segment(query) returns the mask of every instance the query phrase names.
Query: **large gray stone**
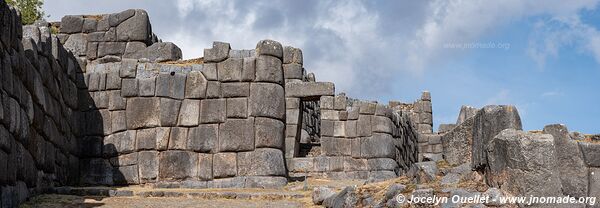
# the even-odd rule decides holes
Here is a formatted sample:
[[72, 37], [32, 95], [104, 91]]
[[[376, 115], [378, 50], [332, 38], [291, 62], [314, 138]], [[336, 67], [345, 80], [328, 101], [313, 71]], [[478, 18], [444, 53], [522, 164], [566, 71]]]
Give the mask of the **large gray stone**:
[[226, 113], [228, 118], [247, 118], [248, 114], [247, 105], [247, 98], [228, 98], [226, 101], [227, 108], [227, 112]]
[[86, 35], [81, 33], [77, 33], [79, 34], [74, 34], [70, 35], [64, 45], [64, 48], [67, 49], [77, 56], [82, 56], [86, 55], [87, 52]]
[[558, 170], [557, 160], [555, 147], [552, 135], [546, 134], [542, 134], [526, 133], [522, 131], [513, 129], [507, 129], [500, 132], [487, 146], [488, 157], [489, 165], [485, 173], [487, 184], [492, 187], [496, 187], [514, 196], [562, 196], [560, 174]]
[[206, 96], [207, 82], [208, 82], [204, 75], [199, 71], [191, 71], [188, 75], [186, 81], [185, 94], [185, 98], [205, 98]]
[[543, 133], [553, 135], [554, 143], [556, 153], [558, 169], [562, 185], [563, 194], [575, 197], [583, 197], [587, 195], [588, 180], [587, 180], [588, 169], [584, 161], [583, 156], [578, 146], [577, 141], [571, 139], [567, 127], [559, 124], [557, 124], [544, 126]]
[[187, 142], [188, 128], [174, 127], [175, 128], [171, 128], [169, 139], [168, 148], [170, 150], [187, 150]]
[[269, 82], [273, 83], [282, 84], [284, 80], [282, 67], [281, 60], [277, 58], [270, 56], [259, 56], [256, 60], [256, 72], [255, 81], [264, 82]]
[[197, 127], [191, 128], [188, 135], [187, 143], [188, 149], [198, 152], [215, 152], [216, 144], [218, 141], [219, 132], [218, 129], [218, 124], [202, 124]]
[[391, 158], [395, 158], [396, 150], [394, 140], [392, 136], [388, 134], [382, 133], [374, 133], [372, 137], [363, 138], [361, 142], [361, 158], [379, 158], [384, 157]]
[[182, 101], [181, 109], [179, 114], [178, 125], [181, 126], [197, 126], [199, 122], [200, 102], [200, 100], [194, 100], [186, 99]]
[[125, 51], [126, 43], [124, 42], [101, 42], [99, 43], [98, 44], [97, 55], [98, 57], [102, 57], [108, 55], [112, 55], [121, 56]]
[[157, 149], [157, 134], [156, 129], [158, 128], [149, 128], [147, 129], [141, 129], [137, 131], [136, 150], [153, 150]]
[[249, 89], [250, 83], [244, 82], [237, 82], [235, 83], [222, 83], [221, 86], [222, 96], [226, 98], [235, 97], [248, 97], [249, 95]]
[[461, 111], [460, 109], [459, 115], [456, 122], [456, 125], [459, 125], [468, 119], [474, 116], [476, 116], [475, 115], [479, 109], [470, 106], [466, 106], [464, 105], [462, 106], [461, 107]]
[[160, 103], [158, 98], [131, 98], [127, 100], [126, 118], [127, 116], [127, 125], [128, 129], [133, 129], [154, 127], [158, 126], [160, 123], [159, 113], [157, 113], [159, 110], [159, 105]]
[[181, 50], [178, 46], [173, 43], [169, 42], [159, 42], [151, 45], [144, 49], [139, 51], [132, 56], [135, 58], [146, 58], [151, 61], [156, 62], [174, 61], [182, 59], [182, 54]]
[[136, 131], [131, 130], [122, 132], [112, 134], [108, 136], [104, 139], [103, 153], [105, 157], [117, 156], [117, 154], [124, 154], [131, 153], [135, 150], [136, 140]]
[[459, 125], [448, 132], [442, 135], [441, 140], [443, 148], [443, 156], [446, 161], [451, 165], [459, 165], [465, 163], [471, 163], [472, 152], [473, 136], [473, 124], [474, 118], [470, 117]]
[[377, 170], [385, 170], [396, 171], [398, 168], [398, 164], [394, 159], [388, 158], [375, 158], [373, 159], [369, 159], [367, 160], [368, 170], [372, 170], [370, 171]]
[[270, 147], [279, 149], [283, 149], [284, 138], [284, 134], [285, 124], [281, 121], [275, 119], [259, 117], [256, 117], [254, 121], [255, 129], [255, 147], [259, 148], [260, 147]]
[[242, 72], [243, 64], [243, 59], [239, 58], [229, 58], [221, 62], [217, 63], [218, 79], [218, 80], [222, 82], [241, 81]]
[[591, 167], [600, 167], [600, 144], [598, 143], [584, 142], [578, 142], [579, 145], [583, 154], [583, 158], [584, 158], [586, 164]]
[[160, 98], [160, 125], [163, 126], [169, 127], [170, 126], [174, 126], [177, 124], [178, 116], [180, 111], [181, 101], [173, 99], [165, 98]]
[[226, 100], [224, 99], [207, 99], [205, 100], [201, 100], [200, 121], [200, 123], [221, 123], [225, 121], [226, 117]]
[[250, 151], [254, 149], [254, 118], [249, 118], [247, 119], [227, 119], [224, 123], [219, 125], [219, 151], [223, 152], [234, 151], [232, 152], [245, 151]]
[[352, 207], [357, 207], [358, 197], [356, 192], [356, 188], [353, 186], [348, 186], [338, 193], [332, 196], [331, 196], [324, 200], [323, 205], [324, 206], [328, 208], [333, 208]]
[[327, 82], [289, 82], [285, 84], [286, 92], [286, 96], [291, 97], [298, 97], [307, 98], [325, 96], [333, 96], [335, 93], [335, 87], [333, 83]]
[[426, 183], [435, 180], [438, 173], [438, 168], [436, 162], [430, 161], [426, 162], [424, 162], [414, 163], [411, 168], [408, 174], [417, 183]]
[[321, 205], [325, 199], [326, 199], [336, 194], [332, 189], [327, 187], [321, 186], [314, 188], [312, 194], [312, 200], [315, 205]]
[[107, 21], [109, 26], [112, 27], [118, 26], [121, 23], [126, 20], [135, 15], [136, 10], [132, 9], [129, 9], [118, 13], [110, 14], [108, 16]]
[[478, 111], [474, 118], [473, 135], [472, 160], [472, 167], [475, 169], [481, 169], [487, 167], [487, 154], [486, 147], [493, 138], [504, 129], [513, 129], [522, 130], [522, 124], [517, 109], [513, 106], [499, 105], [501, 106], [493, 105], [486, 106], [481, 110]]
[[234, 177], [237, 173], [237, 154], [235, 153], [227, 153], [223, 152], [221, 153], [217, 153], [213, 155], [213, 177], [216, 178]]
[[245, 176], [284, 176], [286, 173], [283, 154], [281, 150], [277, 149], [267, 148], [259, 148], [250, 152], [241, 152], [237, 154], [238, 168], [238, 174]]
[[273, 40], [262, 40], [257, 43], [256, 50], [256, 54], [259, 55], [267, 55], [277, 57], [278, 59], [282, 59], [283, 57], [283, 49], [282, 45], [278, 42]]
[[63, 33], [78, 33], [82, 31], [84, 21], [82, 16], [74, 15], [69, 15], [65, 16], [61, 19], [60, 32]]
[[284, 89], [279, 85], [271, 83], [251, 83], [250, 87], [249, 106], [249, 112], [251, 116], [277, 118], [275, 119], [283, 120], [285, 117], [285, 104]]
[[231, 48], [229, 43], [219, 42], [213, 42], [213, 45], [211, 49], [204, 49], [204, 61], [207, 62], [219, 62], [224, 60], [229, 56], [229, 52]]
[[165, 181], [180, 180], [197, 176], [197, 166], [198, 160], [197, 153], [176, 150], [174, 151], [164, 151], [159, 154], [159, 170], [158, 174], [159, 180]]
[[[135, 14], [128, 18], [124, 18], [124, 16], [129, 16], [131, 11], [125, 11], [126, 15], [119, 15], [122, 17], [119, 19], [126, 19], [116, 26], [117, 39], [120, 41], [126, 41], [124, 42], [134, 41], [149, 42], [152, 37], [152, 33], [148, 15], [146, 11], [142, 10], [135, 10]], [[109, 24], [111, 19], [109, 16]], [[111, 17], [115, 17], [112, 14]]]
[[213, 169], [212, 171], [213, 165], [213, 155], [211, 154], [205, 154], [202, 153], [198, 154], [198, 178], [201, 180], [209, 180], [213, 179]]
[[283, 49], [283, 59], [282, 59], [284, 64], [296, 63], [301, 65], [303, 62], [303, 57], [302, 52], [300, 49], [289, 46], [285, 46]]

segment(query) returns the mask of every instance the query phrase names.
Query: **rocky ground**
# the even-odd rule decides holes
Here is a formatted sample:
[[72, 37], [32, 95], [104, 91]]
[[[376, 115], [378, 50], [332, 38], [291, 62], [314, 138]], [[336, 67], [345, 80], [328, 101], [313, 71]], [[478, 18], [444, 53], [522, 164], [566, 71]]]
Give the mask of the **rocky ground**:
[[[51, 194], [36, 196], [21, 206], [24, 207], [318, 207], [322, 206], [331, 207], [408, 207], [421, 205], [400, 204], [394, 199], [399, 193], [406, 196], [415, 195], [428, 195], [445, 196], [456, 195], [467, 196], [484, 193], [493, 193], [498, 191], [486, 187], [478, 173], [470, 171], [470, 167], [464, 165], [453, 167], [444, 162], [419, 162], [416, 169], [410, 175], [414, 176], [410, 178], [404, 176], [399, 178], [375, 183], [366, 184], [362, 181], [350, 180], [330, 180], [309, 178], [307, 182], [299, 181], [290, 183], [282, 189], [160, 189], [135, 186], [116, 188], [97, 187], [79, 188], [66, 188], [58, 189], [56, 194]], [[457, 204], [448, 203], [435, 205], [423, 205], [427, 207], [462, 207]], [[467, 206], [486, 207], [482, 204], [471, 204]]]

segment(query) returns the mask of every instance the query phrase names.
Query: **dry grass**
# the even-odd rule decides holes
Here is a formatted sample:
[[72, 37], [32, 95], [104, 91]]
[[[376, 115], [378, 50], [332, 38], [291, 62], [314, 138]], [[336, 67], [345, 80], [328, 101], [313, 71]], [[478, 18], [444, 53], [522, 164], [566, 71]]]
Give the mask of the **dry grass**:
[[93, 19], [98, 20], [100, 20], [104, 17], [101, 15], [83, 15], [83, 18]]
[[172, 61], [160, 62], [164, 64], [169, 64], [181, 66], [185, 66], [197, 64], [202, 64], [204, 63], [203, 58], [204, 57], [200, 57], [200, 58], [184, 60]]

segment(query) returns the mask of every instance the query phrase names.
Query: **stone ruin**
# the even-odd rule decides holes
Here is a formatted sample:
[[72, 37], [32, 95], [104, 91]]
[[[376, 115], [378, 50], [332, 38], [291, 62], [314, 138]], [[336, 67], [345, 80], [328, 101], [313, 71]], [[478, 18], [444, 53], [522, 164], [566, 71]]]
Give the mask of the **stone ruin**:
[[[598, 176], [594, 174], [600, 165], [600, 144], [576, 138], [560, 125], [547, 126], [541, 133], [523, 133], [517, 109], [511, 106], [488, 106], [481, 109], [462, 107], [457, 124], [441, 124], [438, 132], [433, 132], [433, 116], [430, 92], [423, 92], [422, 97], [413, 103], [390, 101], [387, 105], [349, 98], [343, 93], [336, 94], [334, 83], [316, 81], [315, 75], [304, 70], [302, 50], [270, 40], [262, 40], [252, 50], [233, 50], [228, 43], [214, 42], [212, 48], [205, 49], [203, 58], [183, 61], [181, 51], [175, 44], [161, 41], [153, 34], [147, 13], [142, 10], [128, 10], [118, 13], [102, 15], [71, 15], [63, 17], [60, 22], [21, 26], [18, 11], [0, 0], [0, 71], [0, 206], [11, 207], [23, 202], [31, 195], [54, 192], [66, 186], [90, 186], [145, 185], [154, 187], [209, 188], [275, 188], [302, 177], [342, 179], [358, 179], [374, 182], [404, 176], [419, 176], [429, 162], [444, 160], [453, 165], [469, 164], [470, 169], [484, 173], [488, 185], [515, 194], [545, 194], [581, 196], [600, 196]], [[529, 189], [532, 185], [543, 187], [537, 191]], [[515, 154], [525, 161], [514, 161]], [[539, 171], [529, 172], [529, 167]]]

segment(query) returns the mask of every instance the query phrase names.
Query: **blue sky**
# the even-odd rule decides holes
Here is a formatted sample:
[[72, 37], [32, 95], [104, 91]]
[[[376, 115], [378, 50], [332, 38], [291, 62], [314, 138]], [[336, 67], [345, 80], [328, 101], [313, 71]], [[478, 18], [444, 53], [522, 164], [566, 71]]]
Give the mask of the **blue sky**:
[[[574, 0], [567, 3], [558, 0], [538, 1], [471, 1], [449, 0], [414, 1], [316, 1], [273, 1], [267, 0], [245, 1], [189, 0], [161, 1], [121, 0], [90, 1], [46, 0], [44, 9], [53, 21], [67, 14], [111, 13], [130, 8], [141, 8], [149, 12], [154, 32], [165, 41], [174, 42], [183, 50], [184, 58], [201, 57], [203, 48], [208, 48], [214, 40], [229, 42], [233, 48], [244, 49], [253, 48], [260, 39], [273, 39], [303, 49], [306, 69], [316, 74], [318, 81], [331, 81], [336, 83], [336, 92], [345, 92], [351, 97], [380, 101], [397, 100], [411, 102], [418, 98], [423, 90], [431, 90], [434, 110], [434, 125], [455, 122], [461, 104], [479, 107], [490, 104], [512, 104], [518, 107], [525, 130], [541, 129], [545, 124], [560, 123], [566, 124], [570, 130], [588, 133], [600, 133], [600, 92], [600, 31], [600, 16], [598, 0]], [[448, 48], [451, 46], [471, 46], [467, 48]], [[495, 44], [496, 48], [488, 48], [489, 44]]]

